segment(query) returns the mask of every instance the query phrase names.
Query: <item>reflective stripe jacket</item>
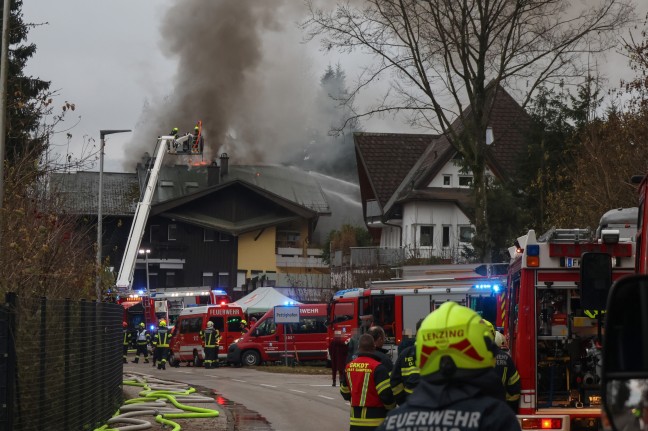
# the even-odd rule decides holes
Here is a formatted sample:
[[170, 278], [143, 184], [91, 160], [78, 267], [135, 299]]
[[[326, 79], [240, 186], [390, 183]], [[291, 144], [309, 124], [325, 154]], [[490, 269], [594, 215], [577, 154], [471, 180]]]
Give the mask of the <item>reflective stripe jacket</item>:
[[344, 399], [350, 401], [351, 407], [351, 416], [350, 420], [351, 430], [360, 429], [372, 429], [381, 424], [389, 409], [395, 408], [394, 400], [389, 379], [389, 371], [375, 354], [365, 353], [360, 353], [356, 359], [346, 365], [346, 381], [341, 383], [340, 391]]
[[126, 328], [124, 329], [123, 330], [123, 344], [124, 346], [128, 346], [130, 344], [131, 336], [131, 332]]
[[393, 393], [396, 401], [399, 405], [404, 403], [409, 395], [413, 392], [415, 387], [418, 385], [420, 378], [420, 371], [415, 362], [416, 350], [415, 345], [410, 345], [403, 350], [399, 356], [390, 377], [390, 381]]
[[200, 337], [204, 344], [204, 347], [214, 347], [218, 346], [220, 339], [220, 334], [218, 330], [213, 328], [209, 328], [200, 331]]
[[163, 328], [158, 328], [158, 330], [154, 337], [153, 341], [153, 345], [157, 347], [169, 347], [169, 343], [172, 336], [170, 331], [165, 327], [161, 327]]
[[151, 343], [151, 339], [150, 335], [146, 329], [139, 329], [137, 332], [137, 337], [136, 335], [137, 340], [137, 344], [144, 345]]
[[517, 412], [517, 407], [520, 399], [521, 387], [520, 377], [518, 373], [515, 365], [510, 355], [499, 348], [496, 357], [496, 363], [495, 370], [500, 377], [506, 392], [506, 401], [513, 410]]
[[497, 374], [491, 369], [446, 379], [440, 375], [435, 378], [433, 375], [422, 377], [417, 387], [404, 404], [389, 412], [382, 424], [378, 427], [376, 431], [451, 431], [520, 431], [520, 425], [515, 415], [504, 401], [504, 394]]

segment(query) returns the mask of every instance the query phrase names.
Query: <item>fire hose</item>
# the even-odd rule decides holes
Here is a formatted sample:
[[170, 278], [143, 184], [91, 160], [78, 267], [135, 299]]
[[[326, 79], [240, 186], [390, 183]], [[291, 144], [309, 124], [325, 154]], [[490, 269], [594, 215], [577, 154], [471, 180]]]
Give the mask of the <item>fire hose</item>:
[[[219, 416], [219, 412], [215, 410], [187, 405], [191, 403], [215, 402], [212, 398], [193, 394], [195, 389], [184, 384], [166, 381], [149, 376], [133, 374], [126, 374], [123, 385], [138, 386], [145, 389], [138, 394], [141, 397], [128, 400], [119, 408], [118, 412], [101, 427], [93, 431], [133, 431], [144, 430], [152, 427], [151, 421], [138, 417], [143, 416], [153, 416], [156, 422], [173, 427], [171, 431], [180, 431], [182, 426], [170, 419], [195, 418], [206, 418]], [[113, 424], [124, 424], [114, 428]]]

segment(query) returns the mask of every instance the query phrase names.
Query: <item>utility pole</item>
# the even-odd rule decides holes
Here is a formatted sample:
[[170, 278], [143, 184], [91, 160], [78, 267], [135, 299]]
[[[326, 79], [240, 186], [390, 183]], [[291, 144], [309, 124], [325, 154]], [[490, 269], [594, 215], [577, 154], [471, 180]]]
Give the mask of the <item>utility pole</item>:
[[103, 187], [103, 179], [105, 136], [110, 134], [130, 132], [132, 130], [121, 129], [116, 130], [100, 130], [100, 161], [98, 193], [98, 203], [97, 214], [98, 218], [97, 231], [97, 261], [96, 290], [97, 302], [101, 301], [101, 284], [102, 252], [102, 220], [103, 216], [102, 209]]

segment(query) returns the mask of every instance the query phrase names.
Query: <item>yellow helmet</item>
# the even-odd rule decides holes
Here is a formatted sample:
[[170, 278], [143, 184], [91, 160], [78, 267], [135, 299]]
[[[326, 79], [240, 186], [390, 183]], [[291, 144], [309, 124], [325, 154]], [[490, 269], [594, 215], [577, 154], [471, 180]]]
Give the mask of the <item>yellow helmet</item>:
[[248, 324], [247, 323], [246, 320], [241, 320], [241, 322], [240, 323], [244, 325]]
[[493, 353], [494, 339], [493, 332], [481, 317], [471, 309], [450, 301], [443, 304], [425, 318], [417, 334], [416, 345], [416, 362], [422, 376], [440, 372], [445, 376], [451, 376], [457, 370], [476, 370], [490, 368], [495, 366], [495, 358]]
[[162, 318], [159, 322], [159, 326], [161, 327], [165, 327], [167, 326], [167, 322], [163, 319]]
[[144, 322], [140, 322], [139, 326], [142, 328], [144, 328], [146, 326]]
[[490, 331], [492, 336], [493, 336], [493, 339], [495, 339], [495, 335], [496, 331], [494, 325], [489, 321], [484, 319], [484, 322], [488, 327]]
[[213, 328], [214, 324], [212, 321], [208, 321], [207, 324], [207, 328]]

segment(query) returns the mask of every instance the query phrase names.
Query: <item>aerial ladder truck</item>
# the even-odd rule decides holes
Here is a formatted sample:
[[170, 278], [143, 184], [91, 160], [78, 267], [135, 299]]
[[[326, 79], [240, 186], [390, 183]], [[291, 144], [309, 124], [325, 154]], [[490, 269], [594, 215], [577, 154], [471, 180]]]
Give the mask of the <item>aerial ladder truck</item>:
[[[159, 137], [153, 165], [149, 170], [143, 196], [137, 205], [115, 285], [116, 290], [121, 298], [119, 302], [125, 307], [124, 319], [131, 327], [136, 323], [144, 322], [150, 330], [157, 326], [156, 305], [159, 312], [167, 318], [168, 308], [161, 304], [156, 304], [155, 299], [150, 296], [150, 292], [146, 292], [146, 295], [140, 295], [133, 291], [132, 286], [135, 266], [141, 242], [146, 226], [161, 167], [166, 154], [193, 156], [202, 154], [203, 149], [202, 122], [198, 121], [197, 133], [193, 134], [189, 133], [181, 136], [163, 136]], [[129, 309], [134, 305], [140, 304], [143, 309], [143, 318], [137, 322], [129, 316]]]

